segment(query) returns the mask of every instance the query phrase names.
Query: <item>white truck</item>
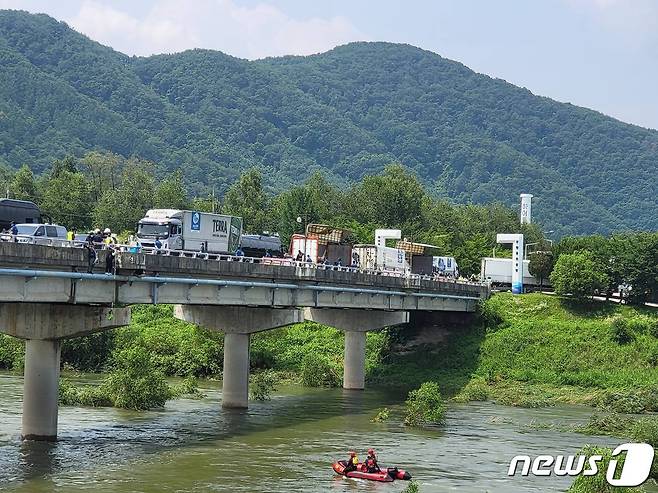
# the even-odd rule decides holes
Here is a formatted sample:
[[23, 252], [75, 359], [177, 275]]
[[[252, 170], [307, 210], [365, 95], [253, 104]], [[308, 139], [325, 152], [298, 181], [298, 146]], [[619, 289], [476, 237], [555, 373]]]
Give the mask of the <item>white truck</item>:
[[[512, 286], [512, 258], [506, 258], [486, 257], [481, 259], [481, 269], [480, 280], [483, 282], [489, 281], [494, 286]], [[529, 273], [529, 260], [523, 260], [523, 285], [530, 287], [540, 287], [539, 281]], [[544, 286], [550, 285], [548, 280], [544, 280]]]
[[242, 219], [238, 217], [194, 211], [170, 209], [153, 209], [146, 212], [145, 217], [138, 222], [137, 238], [142, 247], [155, 247], [156, 238], [160, 240], [163, 249], [172, 250], [183, 250], [222, 254], [234, 254], [239, 245], [242, 232]]
[[404, 250], [384, 246], [357, 244], [352, 249], [354, 259], [361, 269], [376, 270], [406, 275], [410, 272], [410, 266], [406, 259]]

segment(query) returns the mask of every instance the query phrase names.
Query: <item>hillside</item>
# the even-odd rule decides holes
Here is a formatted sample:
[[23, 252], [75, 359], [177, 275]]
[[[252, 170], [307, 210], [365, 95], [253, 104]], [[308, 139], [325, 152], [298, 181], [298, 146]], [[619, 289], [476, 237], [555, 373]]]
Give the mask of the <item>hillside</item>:
[[69, 152], [79, 156], [89, 150], [108, 150], [125, 156], [136, 155], [157, 162], [162, 172], [182, 168], [192, 193], [206, 193], [212, 184], [223, 190], [248, 166], [261, 166], [273, 190], [286, 187], [320, 169], [336, 182], [346, 183], [376, 172], [394, 160], [414, 170], [432, 192], [458, 202], [517, 202], [520, 191], [535, 193], [535, 217], [558, 234], [607, 232], [630, 229], [658, 230], [658, 131], [628, 125], [593, 111], [539, 97], [522, 88], [475, 73], [461, 64], [411, 46], [385, 43], [353, 43], [319, 55], [247, 61], [205, 49], [148, 57], [129, 57], [95, 42], [47, 16], [0, 10], [0, 165], [15, 168], [26, 162], [38, 173]]

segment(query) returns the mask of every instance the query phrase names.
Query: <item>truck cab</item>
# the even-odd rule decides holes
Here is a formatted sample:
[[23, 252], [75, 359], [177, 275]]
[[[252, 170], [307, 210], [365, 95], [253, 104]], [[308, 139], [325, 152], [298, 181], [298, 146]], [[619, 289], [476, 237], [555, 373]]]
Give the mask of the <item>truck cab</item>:
[[145, 216], [138, 222], [137, 236], [141, 246], [149, 248], [155, 247], [156, 238], [160, 239], [163, 249], [172, 250], [179, 250], [183, 249], [183, 226], [182, 219], [183, 211], [170, 209], [153, 209], [148, 211]]

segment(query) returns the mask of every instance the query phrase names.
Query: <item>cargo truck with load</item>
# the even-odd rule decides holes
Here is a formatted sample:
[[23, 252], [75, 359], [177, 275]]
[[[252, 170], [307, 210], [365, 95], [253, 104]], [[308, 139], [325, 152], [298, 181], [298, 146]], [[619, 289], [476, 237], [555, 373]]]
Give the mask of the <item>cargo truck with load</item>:
[[242, 219], [238, 217], [194, 211], [170, 209], [153, 209], [148, 211], [138, 224], [137, 239], [142, 247], [151, 248], [156, 247], [156, 238], [162, 244], [161, 248], [167, 250], [180, 250], [221, 254], [234, 254], [239, 247], [242, 230]]

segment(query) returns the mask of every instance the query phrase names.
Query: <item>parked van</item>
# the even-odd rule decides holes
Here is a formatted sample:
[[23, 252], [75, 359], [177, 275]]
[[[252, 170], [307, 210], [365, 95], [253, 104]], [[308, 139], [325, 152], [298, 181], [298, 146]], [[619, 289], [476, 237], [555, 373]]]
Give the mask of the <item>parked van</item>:
[[[16, 225], [18, 232], [16, 236], [15, 241], [19, 243], [25, 243], [45, 245], [56, 246], [65, 246], [69, 245], [67, 238], [67, 231], [65, 227], [59, 225], [47, 224], [36, 224], [25, 223]], [[5, 241], [14, 241], [14, 236], [10, 233], [4, 233], [0, 235], [0, 240]]]

